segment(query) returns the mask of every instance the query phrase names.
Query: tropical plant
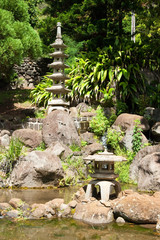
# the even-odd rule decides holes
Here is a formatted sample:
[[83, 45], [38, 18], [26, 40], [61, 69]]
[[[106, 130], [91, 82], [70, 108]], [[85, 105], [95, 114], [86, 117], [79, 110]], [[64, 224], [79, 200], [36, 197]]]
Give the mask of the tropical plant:
[[53, 83], [53, 81], [49, 78], [46, 76], [44, 76], [41, 82], [37, 85], [35, 87], [31, 92], [32, 103], [33, 103], [38, 106], [41, 106], [46, 107], [48, 103], [48, 101], [52, 98], [52, 94], [50, 92], [46, 91], [47, 86], [48, 87], [51, 87]]
[[[118, 38], [115, 42], [114, 47], [110, 46], [99, 52], [97, 60], [93, 59], [95, 58], [89, 59], [80, 58], [73, 67], [70, 73], [70, 80], [66, 81], [68, 88], [71, 89], [71, 96], [73, 99], [76, 98], [87, 100], [98, 100], [111, 106], [113, 103], [113, 98], [116, 94], [116, 100], [126, 102], [130, 107], [133, 110], [137, 104], [137, 98], [138, 94], [143, 93], [146, 88], [144, 83], [144, 79], [143, 75], [141, 71], [142, 64], [138, 58], [138, 46], [130, 44], [126, 45], [119, 45]], [[139, 87], [137, 89], [137, 83]]]

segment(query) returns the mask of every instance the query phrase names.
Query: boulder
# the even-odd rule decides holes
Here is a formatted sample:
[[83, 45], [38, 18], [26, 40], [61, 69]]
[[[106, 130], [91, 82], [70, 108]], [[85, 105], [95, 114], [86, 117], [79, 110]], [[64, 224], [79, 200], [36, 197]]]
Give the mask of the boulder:
[[59, 179], [63, 178], [64, 175], [60, 159], [56, 155], [55, 157], [54, 152], [49, 149], [44, 150], [46, 151], [33, 151], [31, 152], [20, 161], [16, 163], [16, 164], [8, 180], [8, 182], [10, 186], [24, 187], [36, 187], [51, 186], [56, 185], [59, 183]]
[[82, 151], [84, 155], [92, 155], [98, 152], [99, 151], [104, 151], [104, 146], [103, 148], [102, 144], [95, 142], [95, 143], [85, 146]]
[[45, 204], [34, 204], [36, 205], [32, 205], [32, 211], [29, 217], [30, 219], [34, 219], [47, 218], [49, 219], [54, 217], [55, 216], [55, 212], [54, 209], [53, 209], [47, 205]]
[[90, 106], [83, 102], [82, 102], [80, 103], [76, 106], [76, 107], [79, 113], [83, 112], [87, 112], [90, 108]]
[[35, 130], [29, 129], [18, 129], [13, 132], [12, 136], [20, 139], [24, 144], [25, 145], [29, 147], [34, 148], [38, 146], [39, 146], [42, 141], [42, 136], [41, 132]]
[[[129, 128], [125, 131], [125, 135], [122, 140], [122, 145], [125, 146], [126, 149], [128, 150], [132, 150], [132, 146], [133, 146], [132, 142], [133, 138], [133, 133], [134, 129], [132, 127], [130, 128]], [[142, 137], [142, 147], [143, 145], [148, 143], [148, 139], [146, 137], [143, 133], [141, 133]]]
[[0, 203], [0, 214], [3, 210], [7, 210], [5, 211], [9, 210], [8, 211], [11, 210], [12, 210], [12, 208], [10, 204], [8, 203], [7, 203], [3, 202], [5, 203]]
[[67, 112], [60, 110], [56, 110], [52, 112], [44, 119], [43, 124], [42, 134], [43, 136], [43, 140], [47, 146], [51, 145], [54, 142], [61, 141], [63, 144], [68, 145], [76, 144], [80, 144], [79, 137], [76, 128], [72, 119]]
[[7, 135], [10, 136], [10, 134], [11, 136], [10, 131], [4, 129], [4, 131], [3, 129], [0, 133], [0, 137], [5, 136], [3, 135]]
[[4, 134], [4, 135], [0, 137], [0, 145], [7, 148], [9, 146], [10, 142], [10, 136], [8, 134]]
[[160, 152], [154, 152], [156, 153], [149, 154], [143, 158], [142, 158], [140, 163], [138, 167], [138, 188], [139, 190], [160, 191]]
[[20, 208], [25, 204], [21, 199], [17, 198], [14, 198], [10, 199], [9, 203], [12, 207], [16, 209], [19, 208]]
[[66, 145], [61, 142], [58, 142], [58, 141], [50, 145], [49, 149], [53, 152], [54, 152], [54, 154], [62, 159], [65, 159], [70, 156], [73, 155], [73, 151]]
[[99, 202], [100, 201], [95, 200], [87, 203], [82, 202], [77, 204], [76, 209], [75, 207], [75, 212], [73, 216], [74, 219], [80, 220], [88, 223], [97, 225], [98, 224], [104, 224], [112, 222], [114, 218], [113, 217], [113, 211], [109, 208], [106, 207]]
[[160, 142], [160, 122], [156, 122], [151, 129], [151, 136], [153, 141], [155, 141]]
[[81, 140], [83, 140], [83, 141], [88, 143], [86, 144], [92, 144], [96, 142], [95, 137], [94, 139], [94, 134], [90, 132], [86, 132], [80, 135]]
[[79, 114], [77, 108], [76, 107], [72, 107], [68, 110], [70, 110], [70, 116], [73, 118], [77, 118]]
[[5, 214], [5, 217], [12, 218], [18, 218], [20, 215], [19, 211], [14, 209], [14, 210], [7, 211]]
[[117, 217], [121, 217], [123, 218], [127, 221], [131, 222], [144, 224], [149, 223], [157, 223], [158, 216], [160, 213], [160, 194], [155, 194], [152, 196], [145, 194], [141, 194], [134, 192], [132, 194], [124, 195], [121, 197], [112, 201], [111, 202], [111, 206], [113, 209], [114, 214], [117, 219]]
[[45, 203], [45, 204], [53, 209], [57, 209], [61, 207], [60, 206], [64, 203], [64, 199], [60, 198], [56, 198], [50, 201]]
[[122, 113], [122, 114], [118, 116], [116, 120], [112, 126], [114, 128], [118, 127], [118, 126], [124, 131], [125, 131], [129, 128], [133, 128], [135, 124], [135, 120], [139, 120], [140, 122], [139, 126], [143, 131], [147, 131], [151, 128], [150, 127], [147, 120], [142, 116], [134, 114]]
[[[151, 180], [152, 178], [152, 185], [154, 179], [154, 184], [157, 182], [158, 186], [159, 176], [156, 180], [155, 173], [157, 177], [158, 171], [157, 173], [159, 166], [160, 166], [158, 162], [157, 162], [160, 151], [160, 143], [159, 145], [149, 146], [146, 147], [142, 149], [138, 152], [133, 160], [132, 164], [130, 166], [130, 177], [134, 182], [138, 183], [139, 181], [139, 176], [141, 180], [142, 178], [142, 176], [140, 176], [140, 173], [142, 173], [144, 182], [145, 184], [145, 181], [147, 185], [145, 186], [148, 186], [147, 182]], [[155, 189], [155, 185], [151, 186]], [[149, 178], [146, 182], [146, 177]], [[147, 161], [148, 165], [144, 162]], [[144, 185], [143, 186], [144, 188]]]

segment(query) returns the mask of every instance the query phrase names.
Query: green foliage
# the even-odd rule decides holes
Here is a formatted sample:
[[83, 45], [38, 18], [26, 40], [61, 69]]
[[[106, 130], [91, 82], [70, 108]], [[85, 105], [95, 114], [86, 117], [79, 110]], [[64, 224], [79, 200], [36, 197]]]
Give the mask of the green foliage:
[[38, 7], [39, 4], [45, 1], [43, 0], [24, 0], [27, 2], [28, 6], [28, 11], [30, 18], [29, 23], [30, 21], [30, 23], [33, 27], [37, 25], [38, 19], [40, 13], [40, 9]]
[[120, 114], [128, 112], [128, 107], [126, 103], [121, 101], [119, 101], [117, 100], [116, 104], [116, 108], [117, 116], [121, 115]]
[[37, 85], [35, 87], [31, 92], [32, 103], [36, 104], [35, 105], [40, 107], [41, 106], [46, 107], [48, 103], [49, 99], [50, 101], [52, 97], [52, 94], [50, 92], [46, 91], [46, 88], [51, 87], [53, 85], [53, 81], [49, 78], [46, 76], [44, 76], [41, 82]]
[[102, 103], [104, 103], [108, 106], [106, 107], [111, 107], [115, 104], [113, 104], [113, 100], [115, 89], [114, 88], [110, 88], [108, 91], [105, 89], [99, 91], [103, 93], [103, 98], [99, 101]]
[[142, 143], [142, 130], [139, 126], [140, 122], [139, 120], [135, 120], [135, 125], [133, 131], [132, 147], [132, 149], [135, 154], [141, 149]]
[[[63, 40], [64, 42], [67, 46], [67, 48], [65, 52], [68, 56], [67, 60], [66, 61], [66, 65], [67, 63], [70, 67], [71, 66], [75, 63], [76, 59], [77, 56], [78, 58], [79, 53], [82, 48], [83, 44], [83, 42], [77, 42], [70, 37], [66, 35], [63, 35]], [[65, 71], [69, 72], [68, 71], [67, 68]]]
[[131, 183], [131, 181], [129, 177], [129, 171], [130, 165], [135, 155], [136, 154], [132, 151], [128, 151], [123, 147], [121, 145], [121, 141], [124, 135], [125, 134], [121, 131], [117, 131], [114, 129], [109, 128], [107, 132], [107, 146], [117, 155], [119, 155], [124, 157], [128, 160], [125, 162], [119, 162], [115, 164], [115, 173], [120, 175], [118, 176], [119, 181], [126, 183]]
[[112, 149], [111, 150], [115, 152], [115, 154], [119, 155], [121, 152], [121, 147], [120, 143], [124, 135], [125, 134], [121, 131], [118, 131], [114, 129], [110, 128], [107, 131], [107, 138], [106, 142], [108, 147]]
[[[92, 58], [86, 58], [84, 57], [79, 59], [72, 68], [72, 70], [70, 73], [70, 79], [65, 82], [70, 90], [71, 88], [71, 96], [73, 99], [76, 98], [88, 100], [98, 100], [106, 104], [106, 106], [113, 106], [113, 97], [116, 96], [116, 98], [119, 102], [126, 103], [126, 109], [128, 104], [133, 111], [137, 105], [137, 98], [138, 94], [143, 94], [146, 88], [144, 82], [144, 78], [141, 72], [142, 63], [142, 59], [139, 58], [140, 46], [134, 45], [131, 43], [126, 43], [122, 45], [118, 40], [116, 40], [114, 46], [106, 47], [103, 51], [99, 51], [92, 56]], [[137, 90], [137, 83], [140, 86]]]
[[46, 146], [44, 142], [41, 142], [39, 146], [38, 146], [33, 150], [42, 151], [46, 150]]
[[35, 118], [42, 118], [40, 119], [45, 118], [46, 110], [44, 109], [39, 109], [35, 111]]
[[17, 138], [11, 138], [9, 146], [9, 148], [4, 151], [4, 157], [6, 160], [5, 165], [6, 165], [5, 167], [8, 174], [10, 174], [12, 171], [14, 165], [19, 158], [22, 154], [23, 145], [21, 141]]
[[96, 111], [96, 116], [94, 116], [91, 120], [89, 124], [91, 129], [96, 135], [101, 136], [104, 134], [109, 126], [109, 121], [105, 116], [103, 110], [99, 105]]
[[70, 149], [74, 152], [78, 151], [82, 151], [81, 150], [80, 146], [76, 144], [72, 144], [71, 146], [70, 144]]
[[119, 178], [118, 176], [119, 181], [126, 183], [130, 183], [132, 182], [129, 177], [130, 164], [131, 164], [137, 152], [141, 149], [142, 145], [142, 137], [141, 133], [142, 129], [138, 126], [139, 122], [140, 121], [135, 121], [132, 144], [133, 144], [132, 151], [127, 150], [121, 145], [121, 141], [124, 135], [125, 134], [121, 131], [118, 131], [114, 129], [110, 128], [108, 129], [107, 134], [107, 145], [116, 155], [120, 155], [125, 157], [128, 160], [125, 162], [120, 162], [115, 164], [115, 173], [119, 174]]
[[68, 176], [66, 175], [60, 182], [60, 186], [73, 185], [78, 184], [76, 183], [80, 180], [84, 180], [85, 179], [84, 162], [82, 157], [75, 158], [71, 157], [69, 157], [63, 161], [62, 162], [62, 166], [64, 170], [64, 172], [68, 170], [66, 169], [73, 171], [74, 173], [74, 177], [72, 176]]
[[120, 162], [115, 164], [115, 173], [119, 175], [118, 179], [120, 179], [118, 180], [124, 183], [133, 183], [130, 178], [129, 175], [130, 169], [130, 165], [135, 155], [132, 151], [123, 151], [123, 156], [125, 156], [127, 160], [126, 162]]
[[0, 69], [0, 74], [1, 86], [5, 82], [9, 82], [13, 68], [14, 64], [18, 64], [22, 61], [23, 57], [28, 56], [32, 58], [36, 58], [41, 55], [41, 42], [37, 32], [34, 30], [28, 22], [29, 20], [28, 7], [27, 3], [23, 0], [11, 0], [13, 1], [5, 0], [6, 1], [0, 0], [0, 23], [1, 21], [0, 30], [0, 56], [1, 60]]
[[125, 0], [122, 2], [120, 1], [115, 3], [115, 1], [108, 1], [100, 0], [102, 1], [92, 0], [88, 1], [84, 0], [69, 1], [61, 0], [62, 1], [56, 0], [52, 1], [50, 0], [46, 0], [46, 9], [44, 9], [44, 13], [46, 17], [43, 17], [40, 23], [40, 30], [43, 41], [46, 45], [46, 37], [48, 42], [52, 43], [50, 39], [52, 36], [51, 32], [55, 32], [55, 24], [58, 20], [62, 23], [64, 34], [68, 35], [77, 42], [85, 41], [84, 50], [91, 51], [95, 51], [98, 47], [102, 48], [108, 44], [112, 43], [117, 36], [122, 37], [127, 37], [125, 32], [123, 28], [122, 22], [126, 14], [140, 6], [139, 0], [135, 0], [134, 2], [130, 0]]
[[81, 141], [81, 147], [83, 147], [87, 145], [89, 144], [85, 141], [83, 140], [81, 140]]

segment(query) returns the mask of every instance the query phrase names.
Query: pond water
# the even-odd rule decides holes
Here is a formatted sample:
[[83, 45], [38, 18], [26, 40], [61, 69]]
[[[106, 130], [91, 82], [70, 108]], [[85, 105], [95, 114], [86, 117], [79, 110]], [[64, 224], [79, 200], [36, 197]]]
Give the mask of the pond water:
[[[118, 224], [114, 223], [103, 226], [98, 227], [89, 225], [72, 219], [65, 219], [41, 220], [30, 220], [18, 221], [12, 220], [0, 219], [0, 240], [40, 240], [45, 239], [49, 240], [53, 239], [66, 240], [88, 240], [92, 239], [107, 240], [125, 240], [123, 239], [132, 240], [160, 240], [160, 233], [155, 231], [155, 226], [152, 225], [148, 228], [136, 225], [127, 223], [122, 226], [118, 226]], [[58, 197], [64, 198], [66, 203], [70, 201], [73, 195], [81, 186], [75, 186], [77, 187], [72, 187], [56, 189], [28, 189], [24, 190], [20, 189], [15, 190], [9, 189], [0, 189], [0, 202], [7, 202], [13, 197], [20, 198], [24, 201], [30, 204], [35, 203], [44, 203]]]
[[3, 240], [46, 240], [44, 239], [51, 240], [55, 239], [58, 240], [91, 240], [95, 239], [102, 240], [144, 240], [156, 240], [160, 239], [160, 235], [153, 230], [144, 228], [140, 226], [136, 226], [132, 224], [126, 224], [122, 226], [118, 226], [117, 224], [109, 224], [105, 226], [98, 227], [92, 226], [76, 221], [72, 219], [60, 219], [62, 220], [54, 219], [49, 221], [43, 220], [33, 220], [27, 221], [13, 222], [2, 219], [0, 221], [0, 239]]

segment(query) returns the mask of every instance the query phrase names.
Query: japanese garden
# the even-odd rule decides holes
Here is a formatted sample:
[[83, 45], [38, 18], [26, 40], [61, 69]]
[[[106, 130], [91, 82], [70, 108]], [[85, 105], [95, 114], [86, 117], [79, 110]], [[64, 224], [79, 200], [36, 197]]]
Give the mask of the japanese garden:
[[0, 157], [0, 219], [1, 239], [79, 239], [147, 239], [159, 239], [160, 233], [160, 2], [156, 0], [137, 0], [133, 1], [99, 0], [0, 0]]

